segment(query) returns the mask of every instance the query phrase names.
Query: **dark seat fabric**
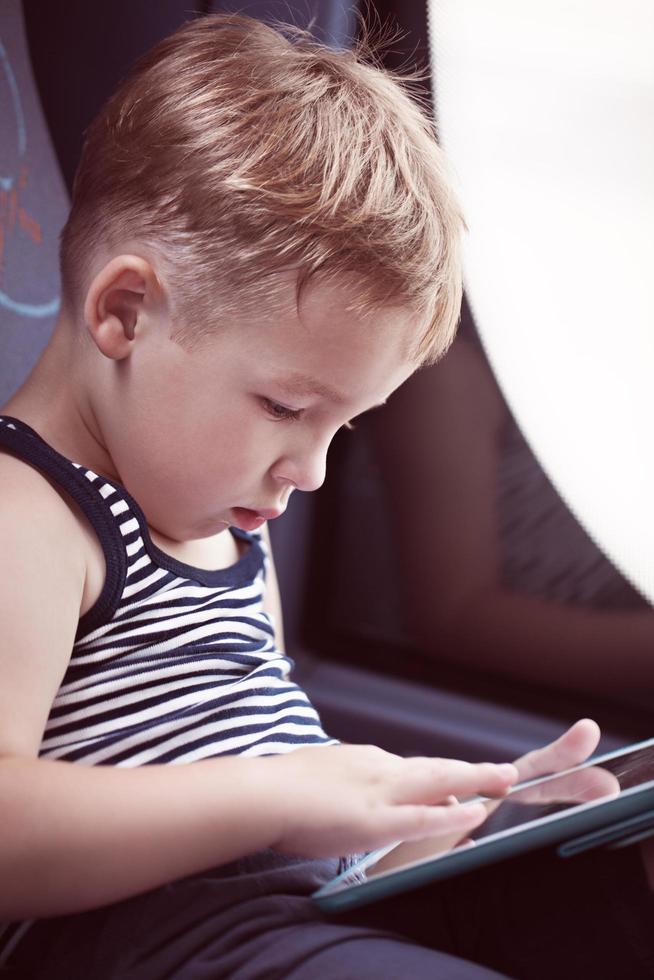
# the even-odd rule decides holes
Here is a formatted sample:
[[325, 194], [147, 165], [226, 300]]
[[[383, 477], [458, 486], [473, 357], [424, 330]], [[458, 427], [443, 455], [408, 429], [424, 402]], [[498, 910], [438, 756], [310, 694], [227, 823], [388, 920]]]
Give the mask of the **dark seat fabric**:
[[0, 351], [0, 403], [4, 402], [26, 376], [47, 341], [58, 312], [60, 291], [57, 254], [58, 235], [68, 212], [68, 198], [53, 152], [31, 71], [20, 0], [4, 0], [0, 6]]
[[[58, 259], [58, 239], [69, 209], [69, 195], [86, 125], [132, 62], [162, 37], [195, 14], [192, 4], [177, 0], [158, 0], [155, 17], [150, 0], [116, 0], [111, 4], [89, 4], [80, 0], [57, 0], [51, 3], [1, 0], [0, 17], [0, 404], [7, 400], [26, 377], [48, 339], [60, 308], [60, 283]], [[63, 179], [59, 161], [65, 165]]]
[[65, 182], [70, 194], [81, 149], [84, 132], [94, 116], [139, 56], [186, 21], [200, 15], [206, 8], [205, 0], [114, 0], [109, 3], [90, 3], [86, 0], [22, 0], [25, 28], [35, 82], [50, 131], [50, 137]]

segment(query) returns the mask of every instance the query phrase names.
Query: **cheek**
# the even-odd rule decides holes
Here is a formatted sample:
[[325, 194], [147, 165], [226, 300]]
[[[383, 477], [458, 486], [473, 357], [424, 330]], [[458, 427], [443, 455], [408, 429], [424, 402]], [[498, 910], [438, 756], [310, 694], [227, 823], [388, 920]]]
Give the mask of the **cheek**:
[[185, 455], [188, 471], [196, 474], [196, 494], [202, 486], [210, 493], [229, 496], [232, 488], [237, 494], [250, 489], [256, 490], [258, 482], [266, 471], [270, 463], [270, 455], [274, 450], [276, 440], [263, 420], [255, 418], [246, 419], [235, 412], [217, 422], [205, 427], [197, 426], [189, 433]]
[[184, 420], [179, 419], [173, 428], [174, 436], [177, 446], [173, 455], [190, 471], [207, 469], [216, 475], [220, 474], [221, 468], [234, 461], [246, 458], [252, 440], [247, 428], [247, 420], [238, 412], [228, 406], [212, 407], [211, 411], [191, 411]]
[[126, 465], [124, 480], [145, 512], [154, 515], [161, 525], [173, 519], [176, 512], [187, 519], [211, 512], [218, 508], [261, 503], [261, 484], [274, 460], [284, 431], [282, 423], [272, 423], [260, 415], [257, 408], [215, 399], [210, 406], [205, 397], [192, 401], [185, 413], [165, 407], [164, 418], [156, 418], [154, 412], [141, 415], [137, 424], [124, 432], [121, 441], [122, 455]]

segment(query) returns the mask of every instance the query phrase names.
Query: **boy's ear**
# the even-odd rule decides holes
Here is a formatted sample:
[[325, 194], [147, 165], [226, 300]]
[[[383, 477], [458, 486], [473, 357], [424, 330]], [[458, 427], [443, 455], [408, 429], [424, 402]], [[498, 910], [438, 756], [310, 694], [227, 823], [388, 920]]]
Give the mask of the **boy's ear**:
[[97, 347], [105, 356], [114, 360], [121, 360], [131, 353], [138, 326], [143, 324], [147, 314], [151, 316], [160, 310], [164, 299], [163, 290], [151, 264], [147, 260], [137, 256], [125, 254], [113, 258], [96, 274], [88, 290], [84, 306], [84, 316], [87, 329]]

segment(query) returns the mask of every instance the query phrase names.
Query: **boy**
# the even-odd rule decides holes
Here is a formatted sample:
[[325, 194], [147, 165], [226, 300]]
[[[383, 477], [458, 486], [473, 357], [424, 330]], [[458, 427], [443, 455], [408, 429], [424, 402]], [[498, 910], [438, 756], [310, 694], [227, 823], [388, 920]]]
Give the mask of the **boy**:
[[[461, 806], [455, 799], [477, 793], [501, 796], [518, 777], [572, 763], [592, 751], [598, 732], [583, 722], [556, 744], [507, 767], [396, 757], [371, 747], [333, 745], [305, 695], [289, 678], [289, 663], [276, 645], [271, 623], [279, 611], [264, 522], [282, 513], [293, 490], [313, 490], [322, 482], [327, 448], [337, 428], [384, 400], [424, 361], [441, 355], [452, 338], [460, 302], [459, 237], [462, 223], [425, 118], [394, 81], [349, 53], [337, 54], [238, 16], [215, 16], [186, 25], [144, 59], [90, 127], [61, 244], [63, 310], [51, 341], [28, 381], [0, 411], [1, 579], [0, 795], [3, 815], [1, 919], [15, 923], [4, 931], [5, 959], [25, 975], [51, 978], [278, 976], [489, 976], [487, 971], [363, 925], [324, 922], [305, 897], [338, 869], [338, 858], [397, 839], [465, 833], [486, 815], [482, 806]], [[447, 934], [432, 937], [453, 950]]]

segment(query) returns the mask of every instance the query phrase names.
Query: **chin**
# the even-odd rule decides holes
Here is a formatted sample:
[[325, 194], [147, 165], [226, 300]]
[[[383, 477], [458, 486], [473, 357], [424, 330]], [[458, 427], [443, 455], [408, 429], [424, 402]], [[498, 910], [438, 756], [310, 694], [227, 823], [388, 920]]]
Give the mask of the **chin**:
[[201, 539], [211, 537], [223, 532], [229, 528], [230, 522], [225, 519], [219, 519], [215, 518], [194, 527], [187, 535], [187, 539]]

